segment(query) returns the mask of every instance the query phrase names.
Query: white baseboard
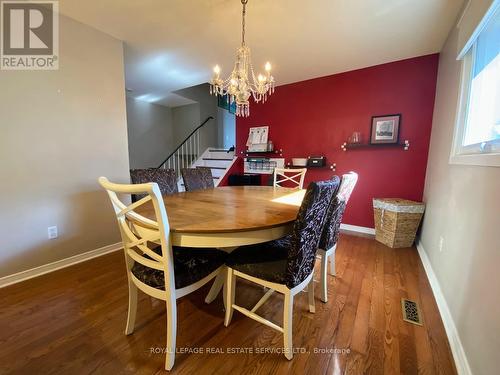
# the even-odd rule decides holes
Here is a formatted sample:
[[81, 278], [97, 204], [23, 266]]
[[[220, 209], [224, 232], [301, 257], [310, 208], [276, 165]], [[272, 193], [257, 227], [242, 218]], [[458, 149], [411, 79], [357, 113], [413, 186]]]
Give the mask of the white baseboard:
[[33, 278], [64, 268], [104, 255], [118, 250], [123, 248], [122, 242], [106, 246], [80, 254], [47, 264], [10, 275], [0, 278], [0, 288]]
[[436, 301], [442, 319], [454, 359], [458, 374], [461, 375], [471, 375], [472, 373], [463, 347], [455, 324], [445, 298], [443, 294], [438, 280], [427, 255], [420, 240], [418, 240], [416, 246], [428, 279]]
[[373, 228], [358, 226], [346, 224], [341, 224], [339, 229], [346, 231], [362, 233], [363, 234], [375, 236], [375, 229]]

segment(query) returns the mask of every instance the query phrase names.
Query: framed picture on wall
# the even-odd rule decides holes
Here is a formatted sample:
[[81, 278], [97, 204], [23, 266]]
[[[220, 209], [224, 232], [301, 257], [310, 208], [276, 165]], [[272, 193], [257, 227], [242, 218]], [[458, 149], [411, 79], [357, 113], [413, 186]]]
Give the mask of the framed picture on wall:
[[371, 129], [371, 133], [370, 144], [393, 144], [398, 143], [399, 139], [399, 129], [401, 121], [401, 114], [392, 115], [376, 116], [372, 117]]
[[230, 113], [235, 114], [236, 112], [236, 102], [230, 103], [228, 97], [227, 93], [226, 95], [218, 95], [218, 106], [229, 111]]

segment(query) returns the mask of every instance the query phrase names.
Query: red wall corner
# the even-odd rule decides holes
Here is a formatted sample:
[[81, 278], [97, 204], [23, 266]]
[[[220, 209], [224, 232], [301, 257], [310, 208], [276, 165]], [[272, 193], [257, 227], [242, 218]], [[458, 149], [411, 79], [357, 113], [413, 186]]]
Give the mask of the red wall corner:
[[[372, 197], [397, 197], [415, 200], [422, 200], [431, 131], [439, 55], [433, 54], [281, 86], [277, 87], [275, 92], [265, 104], [251, 104], [251, 116], [247, 118], [237, 118], [236, 131], [236, 155], [245, 150], [249, 127], [270, 125], [270, 137], [276, 150], [282, 148], [287, 164], [292, 157], [306, 157], [310, 155], [325, 155], [329, 164], [336, 163], [338, 170], [334, 173], [328, 169], [308, 170], [306, 182], [330, 178], [334, 174], [340, 175], [352, 170], [359, 174], [359, 181], [349, 203], [344, 219], [345, 224], [373, 227]], [[410, 151], [395, 148], [350, 150], [344, 153], [340, 147], [354, 131], [361, 131], [364, 142], [368, 142], [372, 116], [401, 113], [400, 141], [410, 140]], [[275, 73], [279, 81], [279, 72]], [[236, 169], [241, 170], [241, 164]]]
[[229, 181], [229, 176], [233, 174], [239, 174], [243, 173], [244, 169], [244, 163], [243, 158], [236, 155], [237, 159], [230, 168], [219, 183], [218, 187], [219, 186], [227, 186]]

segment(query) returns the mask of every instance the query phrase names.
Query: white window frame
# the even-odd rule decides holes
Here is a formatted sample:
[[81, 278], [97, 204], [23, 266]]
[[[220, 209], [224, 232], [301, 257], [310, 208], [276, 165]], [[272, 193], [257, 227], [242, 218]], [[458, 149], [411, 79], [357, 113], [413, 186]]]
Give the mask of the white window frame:
[[460, 83], [460, 93], [457, 110], [454, 137], [449, 161], [450, 164], [471, 165], [500, 167], [500, 140], [495, 140], [464, 146], [463, 143], [466, 129], [471, 86], [475, 60], [475, 52], [477, 43], [477, 39], [488, 22], [495, 13], [500, 4], [500, 0], [495, 0], [490, 8], [474, 32], [470, 40], [464, 49], [465, 53], [461, 53], [458, 58], [461, 59], [461, 63], [462, 67]]

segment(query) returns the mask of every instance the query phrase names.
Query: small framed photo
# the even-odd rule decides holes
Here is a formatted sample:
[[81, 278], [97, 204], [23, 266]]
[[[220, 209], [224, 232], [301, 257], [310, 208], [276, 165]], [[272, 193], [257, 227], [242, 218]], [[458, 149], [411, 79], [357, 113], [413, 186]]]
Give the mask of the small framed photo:
[[401, 121], [401, 114], [396, 114], [394, 115], [376, 116], [372, 117], [371, 131], [371, 135], [370, 144], [393, 144], [398, 143], [399, 139], [399, 129]]
[[230, 103], [229, 100], [227, 93], [226, 95], [217, 95], [218, 99], [218, 107], [220, 107], [227, 110], [232, 114], [235, 114], [236, 112], [236, 102]]

